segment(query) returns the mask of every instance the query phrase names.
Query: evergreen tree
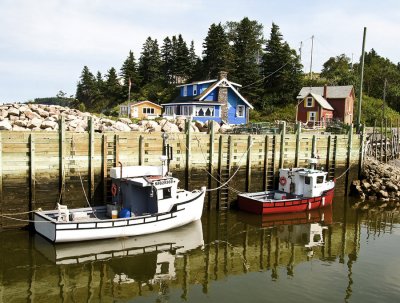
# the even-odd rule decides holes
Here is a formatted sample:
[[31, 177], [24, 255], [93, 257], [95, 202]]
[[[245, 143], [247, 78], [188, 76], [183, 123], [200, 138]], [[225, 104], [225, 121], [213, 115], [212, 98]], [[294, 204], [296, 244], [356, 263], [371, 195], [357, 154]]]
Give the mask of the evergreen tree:
[[175, 61], [172, 42], [170, 38], [166, 37], [163, 41], [163, 45], [161, 49], [161, 54], [162, 68], [161, 66], [163, 77], [165, 80], [165, 82], [169, 84], [174, 83], [174, 59]]
[[181, 34], [179, 34], [176, 46], [175, 71], [178, 83], [182, 83], [186, 81], [188, 79], [189, 75], [190, 66], [189, 55], [189, 50], [186, 43], [183, 39]]
[[87, 66], [84, 66], [80, 78], [80, 80], [77, 85], [76, 98], [78, 102], [84, 105], [85, 109], [90, 109], [92, 105], [92, 102], [95, 100], [96, 94], [95, 95], [96, 89], [96, 81], [93, 74], [92, 74]]
[[144, 85], [156, 81], [160, 80], [161, 72], [161, 61], [159, 48], [157, 40], [152, 40], [152, 38], [148, 37], [145, 42], [143, 46], [141, 56], [139, 60], [139, 74], [142, 80], [142, 85]]
[[[295, 50], [291, 49], [287, 42], [284, 42], [278, 26], [273, 23], [272, 26], [269, 40], [267, 40], [262, 65], [264, 92], [265, 96], [263, 101], [270, 104], [274, 105], [278, 104], [285, 105], [296, 101], [296, 96], [301, 88], [303, 75], [300, 59]], [[268, 104], [263, 103], [263, 108]]]
[[231, 78], [232, 79], [243, 85], [242, 94], [248, 98], [256, 107], [261, 93], [261, 77], [259, 67], [259, 62], [262, 55], [263, 33], [263, 25], [255, 21], [250, 20], [246, 17], [239, 22], [227, 22], [228, 35], [233, 43], [233, 48], [234, 64], [235, 71]]
[[113, 66], [108, 72], [106, 76], [105, 87], [105, 94], [104, 94], [108, 101], [108, 109], [110, 109], [116, 106], [124, 101], [122, 97], [122, 87], [119, 81], [116, 70]]
[[190, 79], [193, 79], [196, 73], [197, 63], [198, 65], [198, 59], [199, 59], [195, 52], [194, 42], [192, 39], [189, 51], [189, 59], [188, 75]]
[[130, 49], [128, 56], [124, 62], [121, 68], [121, 72], [120, 74], [123, 80], [122, 91], [122, 96], [124, 100], [128, 100], [129, 89], [129, 85], [131, 85], [131, 90], [130, 88], [131, 93], [138, 92], [139, 90], [140, 84], [140, 80], [139, 75], [137, 70], [137, 66], [135, 58], [133, 53]]
[[218, 72], [223, 70], [229, 73], [233, 71], [232, 53], [228, 37], [224, 30], [224, 29], [220, 22], [218, 25], [214, 24], [211, 25], [208, 31], [207, 37], [205, 39], [203, 45], [204, 50], [203, 51], [204, 76], [209, 79], [218, 77]]

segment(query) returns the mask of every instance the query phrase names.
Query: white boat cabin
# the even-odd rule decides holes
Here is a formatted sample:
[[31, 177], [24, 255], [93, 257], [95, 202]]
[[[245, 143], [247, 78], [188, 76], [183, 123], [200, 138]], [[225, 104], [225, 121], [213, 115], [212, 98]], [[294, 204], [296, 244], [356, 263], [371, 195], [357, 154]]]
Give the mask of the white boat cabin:
[[288, 169], [280, 169], [279, 180], [279, 191], [281, 191], [288, 194], [306, 197], [317, 197], [322, 195], [325, 191], [330, 189], [334, 187], [334, 182], [326, 180], [327, 176], [327, 172], [322, 171], [308, 168], [292, 168]]
[[168, 175], [167, 170], [165, 166], [128, 166], [126, 167], [115, 167], [110, 170], [110, 175], [112, 179], [112, 202], [130, 210], [133, 216], [140, 216], [146, 214], [169, 212], [177, 201], [185, 194], [185, 190], [178, 190], [178, 179]]

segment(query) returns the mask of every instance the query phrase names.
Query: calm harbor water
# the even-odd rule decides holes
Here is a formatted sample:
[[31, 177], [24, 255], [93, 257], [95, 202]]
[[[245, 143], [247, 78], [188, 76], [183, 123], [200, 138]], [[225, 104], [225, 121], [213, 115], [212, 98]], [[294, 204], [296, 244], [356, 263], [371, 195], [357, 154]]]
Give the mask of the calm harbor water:
[[202, 220], [179, 229], [149, 236], [72, 244], [54, 245], [26, 230], [5, 230], [0, 233], [0, 302], [324, 302], [395, 302], [400, 300], [400, 216], [392, 213], [359, 213], [348, 207], [348, 201], [340, 192], [336, 194], [333, 209], [328, 208], [317, 212], [265, 217], [247, 214], [233, 210], [221, 213], [205, 211]]

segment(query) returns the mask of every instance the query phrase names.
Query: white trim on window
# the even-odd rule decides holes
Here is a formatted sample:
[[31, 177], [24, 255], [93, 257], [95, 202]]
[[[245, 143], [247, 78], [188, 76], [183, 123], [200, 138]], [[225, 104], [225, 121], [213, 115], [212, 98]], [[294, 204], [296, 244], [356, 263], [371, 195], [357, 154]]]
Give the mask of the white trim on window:
[[239, 117], [244, 117], [245, 113], [245, 106], [243, 105], [238, 105], [236, 109], [236, 116]]
[[197, 84], [193, 84], [193, 96], [197, 95]]
[[307, 97], [306, 100], [306, 107], [313, 107], [313, 98], [311, 97]]
[[183, 95], [184, 97], [187, 96], [187, 86], [184, 86], [183, 89]]

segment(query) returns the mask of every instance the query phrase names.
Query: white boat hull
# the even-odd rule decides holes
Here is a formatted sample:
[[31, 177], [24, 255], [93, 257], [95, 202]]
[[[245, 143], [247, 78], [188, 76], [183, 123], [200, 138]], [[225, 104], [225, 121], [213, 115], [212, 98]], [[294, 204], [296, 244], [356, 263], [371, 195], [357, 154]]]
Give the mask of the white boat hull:
[[[202, 214], [203, 206], [204, 202], [205, 190], [189, 193], [185, 201], [176, 203], [170, 212], [152, 214], [148, 215], [127, 218], [111, 219], [96, 219], [74, 222], [59, 222], [54, 218], [58, 210], [50, 211], [38, 211], [34, 213], [35, 226], [35, 230], [40, 234], [49, 240], [56, 243], [105, 239], [109, 238], [128, 237], [155, 233], [172, 229], [200, 219]], [[106, 206], [92, 208], [72, 209], [69, 212], [93, 212], [97, 213], [106, 212]]]

